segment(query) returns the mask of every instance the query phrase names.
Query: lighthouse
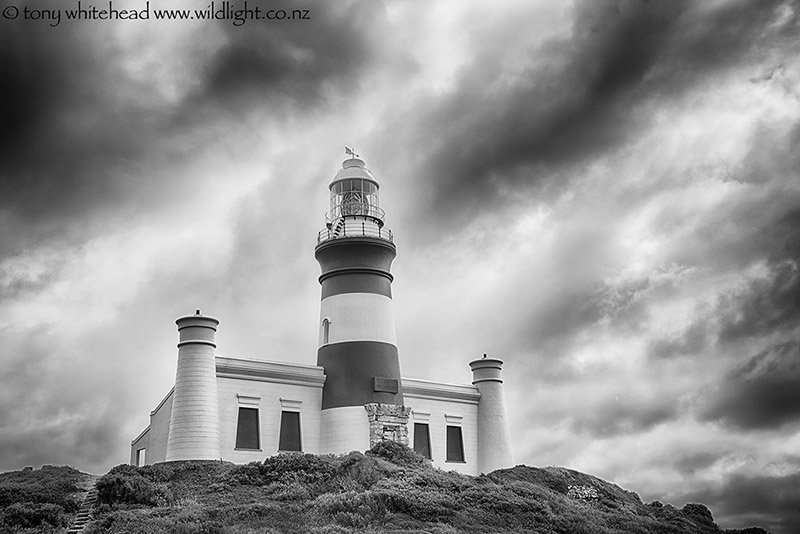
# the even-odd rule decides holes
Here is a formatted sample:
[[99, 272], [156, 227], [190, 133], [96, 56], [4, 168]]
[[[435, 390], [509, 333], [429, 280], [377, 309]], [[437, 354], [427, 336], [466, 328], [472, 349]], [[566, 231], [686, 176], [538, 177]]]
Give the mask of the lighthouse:
[[144, 465], [168, 461], [220, 459], [240, 463], [263, 461], [264, 457], [285, 452], [336, 454], [368, 450], [378, 443], [388, 440], [408, 445], [438, 468], [475, 475], [514, 466], [504, 392], [503, 360], [486, 356], [471, 361], [472, 384], [444, 382], [402, 376], [395, 330], [391, 268], [398, 252], [379, 200], [379, 183], [362, 159], [348, 149], [351, 158], [345, 160], [329, 184], [330, 206], [323, 229], [318, 233], [314, 253], [320, 267], [321, 294], [316, 364], [266, 360], [261, 354], [250, 358], [223, 356], [216, 353], [216, 333], [220, 320], [197, 312], [178, 319], [178, 357], [175, 385], [150, 413], [150, 423], [131, 443], [131, 464]]
[[397, 254], [391, 231], [384, 225], [384, 212], [379, 205], [379, 183], [367, 168], [364, 161], [354, 155], [345, 161], [330, 183], [330, 210], [326, 217], [326, 227], [318, 235], [315, 256], [320, 266], [321, 298], [317, 365], [324, 368], [326, 378], [322, 395], [320, 441], [324, 452], [338, 453], [366, 449], [380, 441], [388, 439], [408, 444], [407, 424], [409, 409], [404, 406], [391, 291], [391, 264]]

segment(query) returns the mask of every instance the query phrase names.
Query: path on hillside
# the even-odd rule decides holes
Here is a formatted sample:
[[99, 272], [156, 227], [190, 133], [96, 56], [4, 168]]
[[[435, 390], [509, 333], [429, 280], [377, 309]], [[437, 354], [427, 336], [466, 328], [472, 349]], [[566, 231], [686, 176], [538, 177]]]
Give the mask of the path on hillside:
[[66, 531], [66, 534], [74, 534], [81, 533], [92, 517], [92, 512], [97, 500], [96, 480], [100, 477], [96, 475], [84, 474], [84, 478], [77, 484], [85, 491], [82, 504], [77, 514]]

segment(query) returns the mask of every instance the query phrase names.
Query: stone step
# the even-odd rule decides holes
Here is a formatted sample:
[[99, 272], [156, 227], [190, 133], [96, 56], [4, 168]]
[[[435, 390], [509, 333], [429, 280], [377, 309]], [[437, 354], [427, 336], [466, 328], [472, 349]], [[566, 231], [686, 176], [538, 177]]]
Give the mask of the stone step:
[[82, 503], [75, 517], [66, 531], [66, 534], [78, 534], [82, 532], [87, 524], [92, 520], [92, 512], [97, 502], [97, 490], [95, 484], [98, 477], [89, 475], [84, 482], [84, 487], [88, 490], [84, 496]]

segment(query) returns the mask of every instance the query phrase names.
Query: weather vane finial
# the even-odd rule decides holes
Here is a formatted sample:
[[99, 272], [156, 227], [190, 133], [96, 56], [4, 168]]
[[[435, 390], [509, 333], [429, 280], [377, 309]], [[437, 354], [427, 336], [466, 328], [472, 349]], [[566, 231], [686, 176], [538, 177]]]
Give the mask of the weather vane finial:
[[360, 156], [356, 153], [355, 152], [353, 148], [346, 146], [345, 147], [345, 153], [349, 155], [354, 159], [358, 157]]

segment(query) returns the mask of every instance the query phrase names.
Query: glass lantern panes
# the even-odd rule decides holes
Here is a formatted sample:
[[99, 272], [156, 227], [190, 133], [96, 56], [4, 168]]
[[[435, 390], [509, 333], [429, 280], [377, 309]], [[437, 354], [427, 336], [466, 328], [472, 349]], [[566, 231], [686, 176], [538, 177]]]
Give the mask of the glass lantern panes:
[[346, 216], [378, 216], [378, 186], [370, 180], [355, 178], [342, 180], [333, 184], [331, 188], [331, 215], [335, 218]]

